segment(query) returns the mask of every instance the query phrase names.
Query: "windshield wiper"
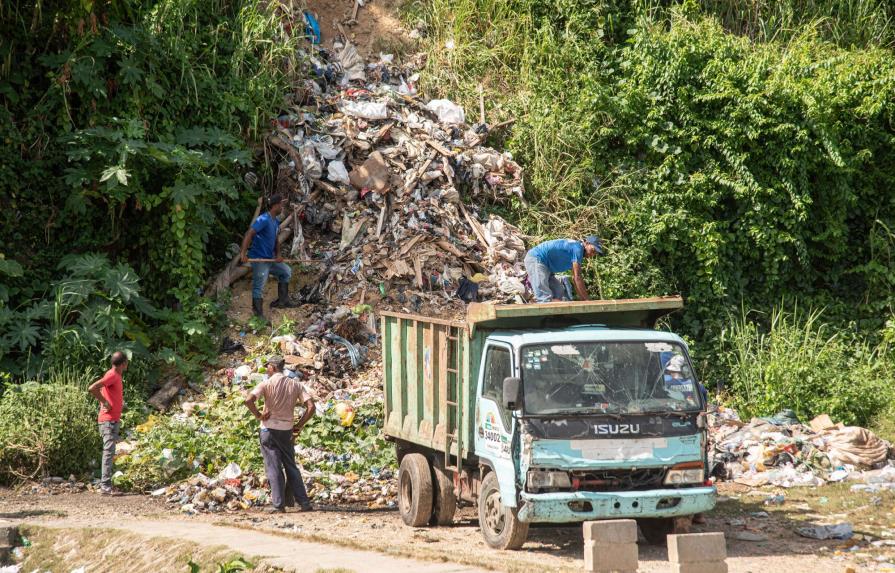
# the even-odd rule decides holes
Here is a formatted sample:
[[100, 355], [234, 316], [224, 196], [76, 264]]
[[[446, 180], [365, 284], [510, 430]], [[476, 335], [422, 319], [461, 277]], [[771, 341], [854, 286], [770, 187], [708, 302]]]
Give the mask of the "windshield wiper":
[[643, 415], [673, 416], [676, 416], [682, 418], [687, 418], [694, 415], [698, 415], [699, 411], [684, 411], [664, 410], [659, 411], [652, 411], [642, 412]]
[[569, 409], [565, 409], [563, 410], [559, 410], [542, 413], [532, 413], [528, 415], [533, 416], [543, 417], [552, 416], [557, 416], [573, 414], [606, 416], [618, 420], [623, 420], [623, 414], [612, 412], [601, 412], [593, 410]]

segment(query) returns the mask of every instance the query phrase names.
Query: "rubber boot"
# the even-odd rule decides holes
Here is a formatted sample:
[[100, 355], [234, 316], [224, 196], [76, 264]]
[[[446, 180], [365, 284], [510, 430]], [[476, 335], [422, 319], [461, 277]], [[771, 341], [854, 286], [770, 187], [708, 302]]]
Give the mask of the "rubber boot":
[[252, 301], [253, 314], [258, 317], [264, 318], [263, 313], [263, 299], [257, 298], [253, 298]]
[[292, 301], [289, 296], [289, 287], [288, 282], [282, 281], [278, 283], [278, 299], [272, 302], [270, 306], [273, 308], [293, 308], [299, 306], [299, 305]]

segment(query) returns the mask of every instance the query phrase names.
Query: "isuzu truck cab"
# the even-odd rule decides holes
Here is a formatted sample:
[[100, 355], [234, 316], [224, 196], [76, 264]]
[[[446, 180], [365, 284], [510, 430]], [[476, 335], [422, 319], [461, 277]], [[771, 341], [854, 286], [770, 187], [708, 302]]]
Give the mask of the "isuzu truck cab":
[[400, 465], [398, 506], [404, 522], [414, 527], [450, 524], [458, 503], [477, 504], [482, 535], [490, 546], [504, 550], [522, 547], [531, 523], [569, 523], [599, 519], [635, 518], [649, 541], [663, 542], [665, 535], [686, 526], [688, 517], [714, 508], [717, 492], [707, 476], [705, 404], [683, 340], [671, 332], [653, 330], [657, 319], [683, 305], [679, 296], [647, 299], [515, 305], [470, 304], [465, 322], [388, 312], [382, 315], [386, 436], [395, 442]]

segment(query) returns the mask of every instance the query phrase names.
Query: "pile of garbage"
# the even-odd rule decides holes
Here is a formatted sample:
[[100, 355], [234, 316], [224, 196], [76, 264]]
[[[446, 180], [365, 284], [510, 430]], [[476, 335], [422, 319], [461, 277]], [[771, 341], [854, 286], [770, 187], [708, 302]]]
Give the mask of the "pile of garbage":
[[735, 410], [721, 407], [709, 414], [711, 447], [709, 463], [714, 477], [752, 487], [771, 485], [781, 487], [816, 486], [847, 480], [864, 482], [853, 486], [853, 490], [895, 488], [895, 468], [889, 462], [895, 458], [891, 445], [864, 428], [834, 424], [828, 415], [817, 416], [807, 424], [802, 424], [791, 410], [785, 410], [770, 418], [754, 418], [747, 423], [742, 421]]
[[[463, 108], [447, 100], [422, 101], [413, 87], [418, 78], [414, 65], [396, 66], [388, 54], [366, 66], [353, 45], [336, 43], [331, 52], [317, 46], [308, 47], [311, 77], [292, 98], [289, 112], [278, 116], [270, 142], [279, 153], [278, 190], [290, 196], [297, 223], [291, 247], [291, 256], [319, 261], [319, 276], [300, 294], [307, 303], [325, 298], [336, 305], [358, 300], [379, 306], [416, 312], [462, 309], [462, 303], [477, 300], [520, 302], [525, 295], [523, 260], [526, 246], [521, 232], [498, 216], [479, 217], [480, 204], [506, 202], [512, 197], [523, 202], [523, 171], [510, 155], [482, 145], [490, 129], [485, 123], [467, 124]], [[474, 204], [464, 204], [461, 195], [471, 198]]]
[[230, 463], [214, 479], [199, 473], [181, 482], [151, 492], [151, 496], [163, 498], [170, 505], [179, 507], [182, 512], [190, 515], [202, 512], [213, 512], [246, 510], [253, 507], [266, 505], [268, 498], [265, 480], [252, 474], [245, 474], [237, 463]]

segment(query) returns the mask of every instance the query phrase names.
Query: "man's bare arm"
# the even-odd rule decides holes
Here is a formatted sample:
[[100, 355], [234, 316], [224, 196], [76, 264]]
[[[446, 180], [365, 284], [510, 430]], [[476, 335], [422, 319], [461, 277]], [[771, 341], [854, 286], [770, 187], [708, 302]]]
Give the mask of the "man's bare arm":
[[579, 299], [583, 301], [589, 300], [589, 298], [585, 283], [581, 275], [581, 267], [579, 263], [572, 263], [573, 281]]
[[250, 228], [245, 235], [242, 242], [241, 246], [240, 255], [240, 260], [244, 263], [248, 261], [247, 252], [256, 233], [254, 229]]
[[310, 419], [315, 414], [316, 408], [315, 404], [313, 399], [309, 399], [304, 402], [305, 409], [304, 413], [298, 422], [294, 425], [293, 429], [293, 433], [296, 434], [300, 433], [304, 426]]
[[269, 412], [265, 412], [264, 414], [258, 410], [256, 403], [257, 397], [253, 394], [249, 393], [245, 399], [244, 404], [250, 411], [256, 419], [261, 420], [266, 420], [269, 416]]
[[96, 381], [88, 387], [88, 391], [92, 396], [98, 400], [104, 409], [109, 410], [111, 409], [111, 404], [101, 395], [101, 390], [104, 385], [102, 379]]

